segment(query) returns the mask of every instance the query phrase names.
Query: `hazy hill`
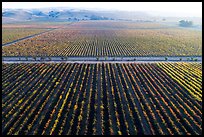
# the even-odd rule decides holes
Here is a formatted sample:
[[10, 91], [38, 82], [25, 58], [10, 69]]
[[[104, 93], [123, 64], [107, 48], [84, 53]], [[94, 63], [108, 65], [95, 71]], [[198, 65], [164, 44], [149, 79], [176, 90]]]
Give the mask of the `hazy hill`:
[[165, 18], [164, 13], [159, 15], [159, 13], [152, 14], [152, 12], [132, 11], [133, 12], [128, 11], [108, 10], [95, 9], [91, 9], [71, 8], [62, 8], [58, 7], [60, 8], [52, 8], [30, 9], [3, 9], [2, 12], [2, 23], [8, 23], [36, 21], [44, 21], [42, 22], [50, 21], [48, 22], [57, 21], [68, 22], [72, 21], [89, 20], [125, 20], [129, 21], [150, 22], [156, 22], [163, 23], [169, 25], [178, 26], [180, 20], [189, 20], [193, 21], [194, 25], [193, 27], [197, 29], [201, 29], [202, 27], [202, 18], [194, 17], [166, 17]]
[[145, 20], [152, 21], [153, 19], [147, 13], [143, 12], [137, 12], [117, 11], [105, 11], [87, 10], [75, 9], [55, 8], [47, 8], [43, 9], [30, 9], [32, 10], [24, 9], [3, 9], [2, 15], [3, 23], [11, 21], [46, 21], [44, 20], [51, 21], [70, 21], [89, 20]]

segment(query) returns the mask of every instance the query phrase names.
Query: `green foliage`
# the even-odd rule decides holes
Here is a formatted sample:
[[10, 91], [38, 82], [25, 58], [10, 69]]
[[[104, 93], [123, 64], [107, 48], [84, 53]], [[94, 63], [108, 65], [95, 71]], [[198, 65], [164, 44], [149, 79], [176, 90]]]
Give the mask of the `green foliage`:
[[184, 21], [186, 20], [181, 20], [180, 22], [179, 20], [179, 25], [183, 27], [190, 27], [194, 24], [193, 23], [192, 21], [186, 21], [188, 20]]

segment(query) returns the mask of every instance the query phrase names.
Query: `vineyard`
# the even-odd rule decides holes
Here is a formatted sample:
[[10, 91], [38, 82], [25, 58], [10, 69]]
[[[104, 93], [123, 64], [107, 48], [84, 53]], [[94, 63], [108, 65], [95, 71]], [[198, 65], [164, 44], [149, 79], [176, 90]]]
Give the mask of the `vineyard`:
[[[51, 31], [45, 33], [19, 42], [8, 46], [2, 47], [2, 55], [5, 56], [71, 56], [94, 57], [102, 57], [109, 56], [113, 57], [130, 56], [202, 56], [202, 32], [197, 31], [174, 28], [169, 28], [167, 29], [155, 24], [151, 24], [151, 23], [144, 25], [145, 29], [141, 29], [141, 23], [110, 22], [103, 22], [78, 22], [70, 25], [66, 25], [62, 24], [61, 28]], [[116, 26], [112, 28], [114, 29], [109, 29], [110, 26]], [[105, 28], [101, 29], [102, 25]], [[8, 37], [3, 34], [3, 37]]]
[[46, 29], [33, 29], [25, 28], [27, 29], [19, 28], [8, 28], [10, 29], [6, 28], [3, 28], [2, 31], [2, 44], [3, 44], [14, 41], [15, 40], [31, 35], [39, 33], [48, 30]]
[[71, 24], [71, 22], [36, 22], [38, 23], [34, 22], [18, 22], [20, 23], [6, 24], [2, 24], [2, 28], [5, 29], [15, 29], [19, 28], [26, 29], [51, 29], [58, 28]]
[[71, 26], [66, 26], [69, 28], [73, 28], [78, 29], [87, 28], [104, 29], [155, 29], [164, 28], [168, 28], [168, 26], [157, 23], [147, 22], [137, 22], [121, 21], [109, 21], [111, 20], [105, 21], [101, 21], [101, 20], [99, 21], [83, 21], [76, 23], [75, 23]]
[[[125, 63], [119, 64], [103, 63], [91, 64], [61, 63], [45, 64], [3, 64], [2, 69], [2, 135], [29, 135], [33, 134], [38, 135], [118, 135], [179, 135], [191, 135], [202, 134], [202, 63]], [[72, 30], [61, 30], [54, 33], [50, 32], [38, 39], [47, 41], [46, 37], [61, 37], [61, 41], [70, 34], [68, 40], [76, 37], [81, 33], [85, 33], [83, 31], [71, 34]], [[68, 48], [57, 53], [68, 54]], [[105, 31], [103, 34], [111, 36], [113, 34]], [[67, 35], [63, 37], [55, 34], [62, 33]], [[117, 50], [112, 53], [119, 54], [122, 50]], [[83, 50], [79, 50], [77, 53], [83, 54]], [[117, 43], [123, 42], [128, 42], [123, 39]], [[88, 41], [82, 37], [80, 41]], [[113, 36], [122, 34], [114, 33]], [[107, 42], [108, 36], [103, 42]], [[94, 41], [98, 38], [94, 36]], [[94, 35], [97, 32], [93, 31]], [[85, 36], [87, 37], [87, 31]], [[74, 47], [70, 49], [74, 50]]]
[[33, 22], [24, 22], [24, 23], [6, 24], [2, 24], [2, 44], [3, 44], [14, 41], [15, 40], [29, 36], [35, 34], [39, 34], [37, 33], [43, 32], [50, 29], [54, 29], [66, 26], [67, 25], [72, 24], [69, 22], [37, 22], [39, 23]]

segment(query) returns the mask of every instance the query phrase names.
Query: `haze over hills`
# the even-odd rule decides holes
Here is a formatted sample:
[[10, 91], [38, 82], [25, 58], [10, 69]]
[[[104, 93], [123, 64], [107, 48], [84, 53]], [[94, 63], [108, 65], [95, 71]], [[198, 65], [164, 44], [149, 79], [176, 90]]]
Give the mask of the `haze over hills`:
[[127, 12], [121, 11], [99, 11], [91, 10], [75, 9], [55, 8], [45, 8], [43, 9], [3, 9], [2, 15], [3, 21], [3, 23], [10, 21], [70, 21], [89, 20], [119, 20], [117, 19], [126, 20], [144, 20], [151, 19], [149, 15], [143, 12], [131, 12], [125, 11]]
[[200, 17], [189, 17], [169, 16], [170, 15], [163, 16], [161, 16], [166, 14], [162, 13], [146, 11], [132, 11], [116, 10], [94, 9], [74, 8], [56, 7], [54, 8], [46, 8], [24, 9], [2, 9], [2, 22], [3, 24], [7, 23], [28, 22], [60, 22], [73, 22], [87, 20], [114, 20], [127, 21], [148, 22], [155, 22], [177, 27], [179, 26], [179, 21], [182, 20], [189, 20], [193, 22], [193, 26], [188, 28], [190, 28], [198, 30], [202, 30], [202, 18]]
[[[2, 19], [3, 23], [13, 22], [24, 21], [70, 21], [91, 20], [123, 20], [136, 21], [140, 20], [145, 21], [161, 21], [164, 17], [154, 14], [142, 11], [126, 11], [112, 10], [92, 9], [91, 10], [76, 8], [64, 8], [58, 7], [60, 8], [50, 8], [30, 9], [3, 9], [2, 12]], [[198, 17], [193, 17], [195, 18], [189, 18], [196, 21], [196, 23], [201, 23], [202, 21], [201, 22], [202, 19]], [[168, 21], [167, 19], [175, 20], [177, 18], [173, 17], [165, 17], [166, 21]], [[176, 17], [179, 19], [187, 19], [190, 17], [184, 18], [180, 18]]]

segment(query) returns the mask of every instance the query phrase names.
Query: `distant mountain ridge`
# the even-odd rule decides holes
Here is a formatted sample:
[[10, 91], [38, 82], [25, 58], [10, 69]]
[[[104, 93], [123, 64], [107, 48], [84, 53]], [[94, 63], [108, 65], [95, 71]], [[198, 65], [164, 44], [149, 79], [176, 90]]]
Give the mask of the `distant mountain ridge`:
[[151, 14], [154, 12], [142, 11], [128, 11], [112, 10], [94, 9], [72, 8], [59, 7], [57, 8], [50, 8], [28, 9], [2, 9], [2, 24], [6, 23], [25, 22], [33, 22], [37, 21], [46, 22], [72, 22], [84, 20], [117, 20], [128, 21], [149, 22], [153, 22], [162, 23], [170, 25], [178, 26], [180, 20], [188, 20], [193, 21], [194, 27], [199, 28], [197, 29], [202, 29], [202, 18], [196, 17], [175, 17], [168, 17], [158, 16]]
[[22, 21], [69, 21], [91, 20], [138, 20], [146, 20], [150, 21], [153, 20], [147, 13], [143, 12], [139, 12], [117, 11], [102, 11], [90, 10], [70, 9], [62, 8], [64, 9], [58, 8], [49, 8], [51, 9], [46, 8], [44, 9], [3, 9], [2, 14], [2, 21], [5, 22], [9, 20]]

